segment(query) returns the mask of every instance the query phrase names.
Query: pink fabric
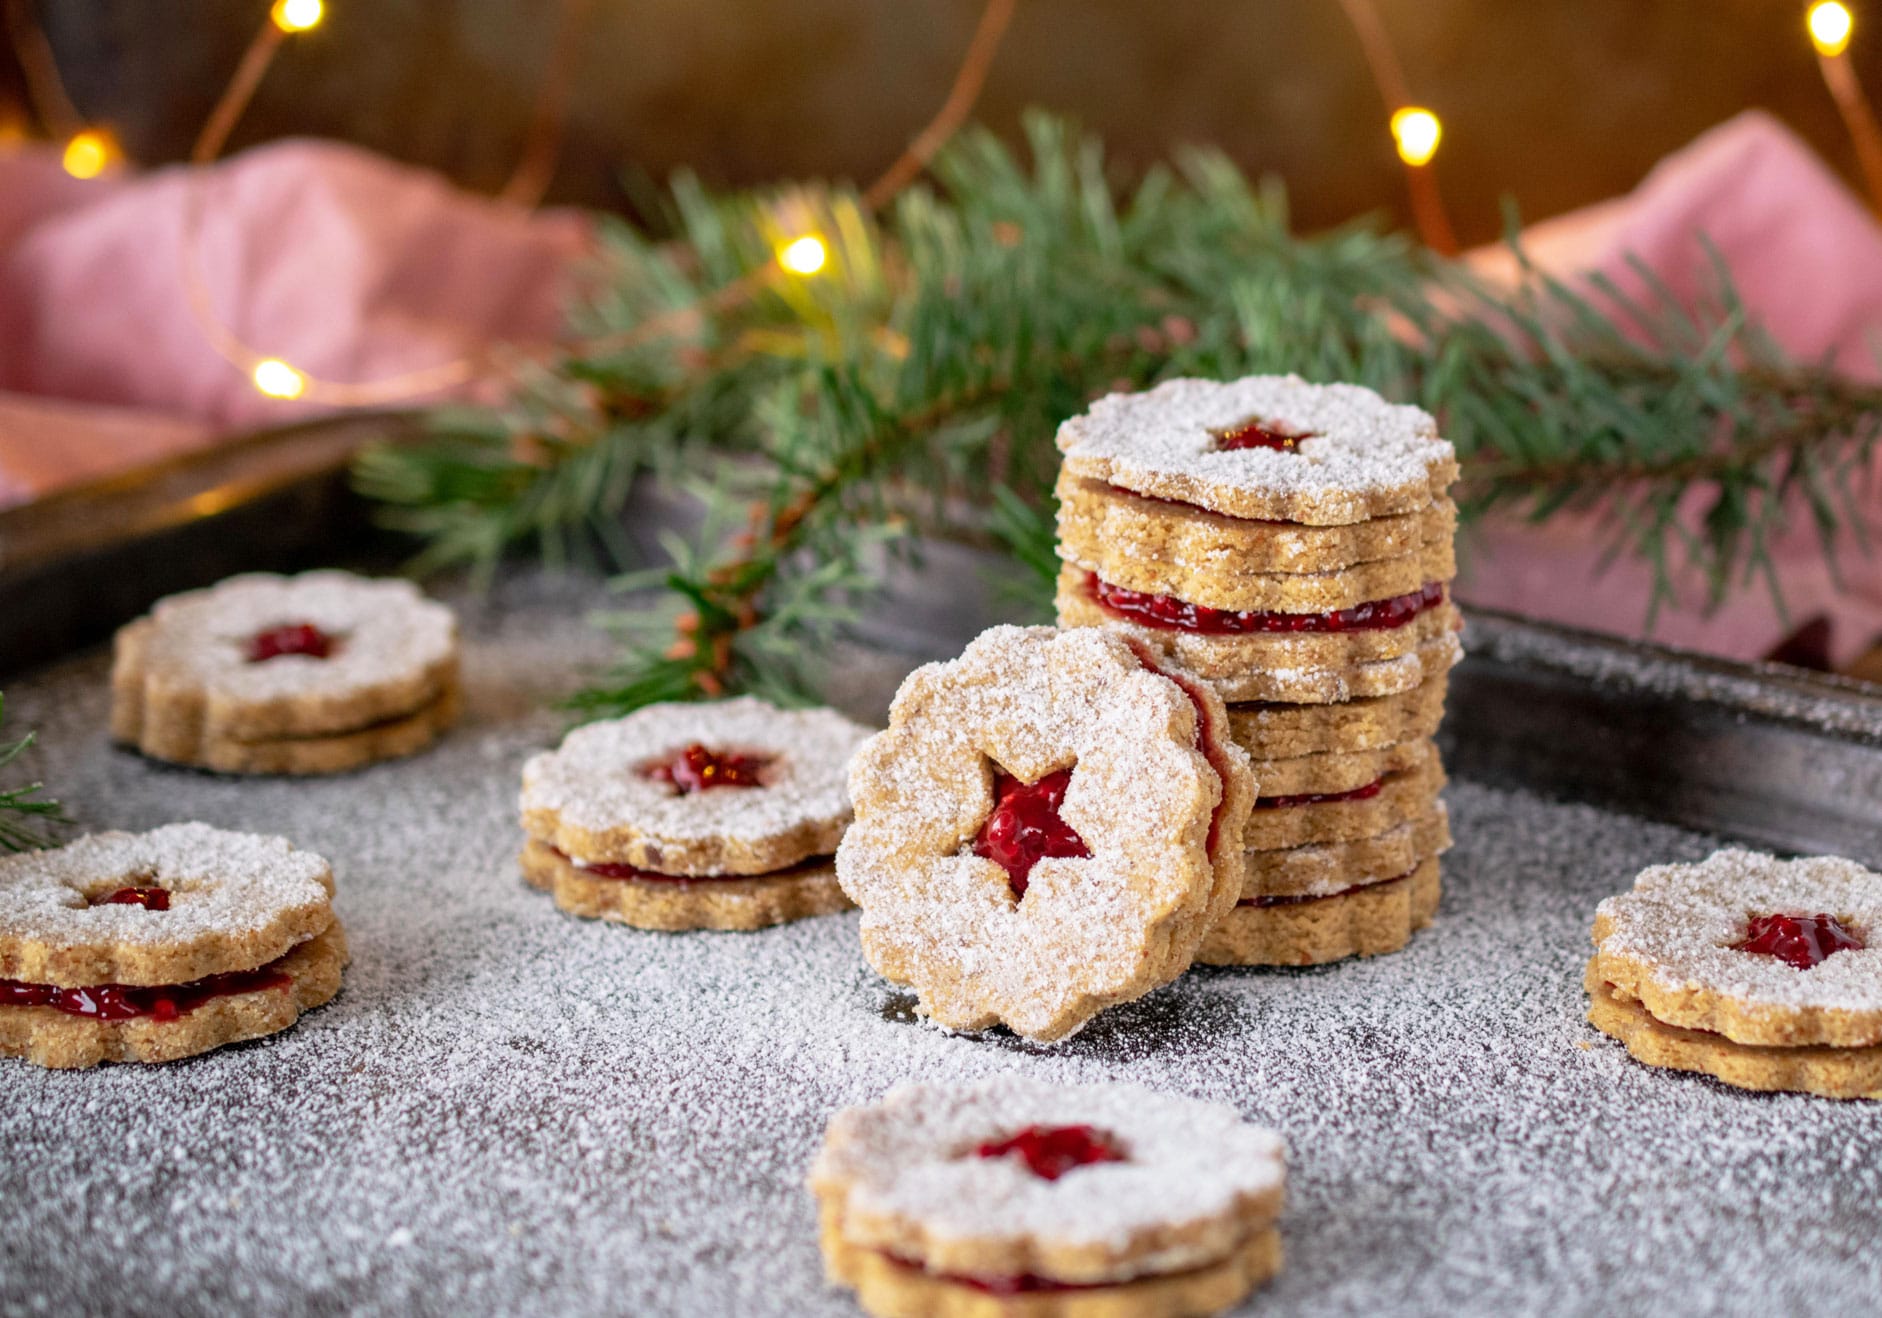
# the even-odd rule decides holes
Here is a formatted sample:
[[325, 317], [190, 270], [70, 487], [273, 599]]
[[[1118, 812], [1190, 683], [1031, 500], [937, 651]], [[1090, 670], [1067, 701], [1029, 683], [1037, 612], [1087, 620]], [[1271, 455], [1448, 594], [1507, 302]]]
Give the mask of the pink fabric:
[[[1632, 293], [1643, 285], [1627, 259], [1632, 253], [1689, 306], [1700, 302], [1712, 273], [1703, 233], [1727, 265], [1749, 311], [1797, 360], [1829, 360], [1856, 379], [1882, 379], [1882, 231], [1861, 204], [1801, 141], [1767, 114], [1751, 110], [1714, 129], [1666, 160], [1628, 197], [1533, 226], [1525, 232], [1525, 246], [1537, 265], [1571, 281], [1579, 272], [1601, 271]], [[1563, 515], [1539, 527], [1491, 518], [1466, 537], [1458, 595], [1465, 602], [1516, 610], [1610, 633], [1643, 635], [1652, 582], [1648, 568], [1629, 559], [1599, 570], [1605, 541], [1597, 517]], [[1833, 657], [1844, 663], [1882, 636], [1882, 558], [1865, 557], [1852, 533], [1839, 543], [1843, 581], [1838, 582], [1801, 507], [1774, 551], [1787, 612], [1779, 615], [1762, 580], [1740, 588], [1716, 614], [1704, 614], [1702, 582], [1679, 580], [1682, 608], [1662, 612], [1651, 632], [1658, 640], [1737, 658], [1759, 658], [1799, 622], [1823, 613], [1833, 621]], [[1882, 462], [1877, 462], [1856, 501], [1870, 513], [1870, 538], [1882, 544]], [[1476, 253], [1481, 269], [1514, 277], [1507, 253]], [[1702, 504], [1685, 509], [1695, 522]]]
[[[557, 331], [570, 274], [590, 245], [588, 219], [569, 212], [530, 213], [461, 192], [440, 178], [344, 145], [290, 140], [258, 148], [216, 166], [204, 183], [206, 204], [197, 249], [210, 302], [226, 325], [258, 350], [323, 377], [358, 382], [431, 366], [495, 341], [542, 340]], [[74, 185], [42, 149], [0, 163], [0, 390], [163, 412], [219, 428], [253, 428], [305, 415], [312, 405], [270, 400], [212, 350], [188, 309], [181, 256], [188, 174], [179, 167]], [[0, 477], [16, 471], [11, 441], [0, 452]]]

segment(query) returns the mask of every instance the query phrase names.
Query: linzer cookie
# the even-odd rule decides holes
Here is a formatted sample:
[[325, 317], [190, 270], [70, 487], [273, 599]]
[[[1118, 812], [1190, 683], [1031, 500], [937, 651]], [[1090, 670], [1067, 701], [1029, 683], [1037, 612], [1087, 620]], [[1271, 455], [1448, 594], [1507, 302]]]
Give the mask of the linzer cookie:
[[54, 850], [0, 858], [0, 1054], [55, 1068], [89, 1067], [104, 1062], [166, 1062], [283, 1030], [336, 995], [347, 956], [345, 936], [331, 908], [332, 876], [328, 862], [279, 838], [233, 833], [190, 822], [139, 834], [99, 833]]
[[231, 773], [321, 774], [345, 771], [421, 750], [457, 719], [460, 702], [458, 641], [454, 615], [403, 580], [371, 580], [334, 570], [288, 577], [253, 573], [159, 601], [151, 613], [119, 630], [114, 652], [112, 730], [115, 738], [153, 758]]
[[1871, 943], [1882, 924], [1882, 876], [1844, 858], [1820, 857], [1783, 861], [1760, 853], [1728, 848], [1697, 864], [1657, 866], [1641, 872], [1632, 891], [1604, 900], [1597, 909], [1593, 933], [1596, 951], [1586, 971], [1590, 1023], [1623, 1043], [1635, 1058], [1649, 1065], [1705, 1073], [1740, 1089], [1801, 1091], [1827, 1097], [1882, 1099], [1882, 948]]
[[1153, 655], [1111, 631], [1000, 627], [982, 634], [958, 660], [921, 667], [904, 682], [892, 706], [889, 728], [861, 749], [850, 772], [857, 817], [837, 855], [843, 887], [861, 907], [865, 956], [884, 977], [916, 988], [922, 1011], [950, 1029], [979, 1029], [999, 1022], [1035, 1040], [1062, 1039], [1103, 1009], [1169, 982], [1188, 967], [1205, 932], [1238, 898], [1242, 884], [1243, 829], [1254, 792], [1244, 754], [1224, 737], [1224, 707], [1204, 683], [1162, 670]]
[[832, 1282], [853, 1289], [864, 1311], [877, 1315], [975, 1315], [984, 1318], [1188, 1318], [1229, 1309], [1281, 1269], [1282, 1249], [1276, 1224], [1284, 1199], [1285, 1149], [1277, 1134], [1247, 1124], [1227, 1106], [1125, 1085], [1054, 1086], [1010, 1074], [966, 1087], [906, 1084], [873, 1105], [842, 1110], [832, 1118], [808, 1183], [818, 1202], [825, 1272]]
[[831, 860], [851, 816], [845, 777], [850, 756], [871, 732], [828, 709], [786, 710], [749, 697], [708, 704], [660, 705], [573, 730], [556, 751], [536, 755], [525, 765], [520, 805], [527, 840], [521, 858], [524, 876], [572, 914], [660, 930], [748, 930], [848, 908]]
[[1439, 889], [1437, 856], [1449, 842], [1436, 796], [1444, 780], [1431, 739], [1442, 716], [1448, 672], [1460, 657], [1460, 619], [1448, 596], [1457, 513], [1446, 492], [1458, 468], [1430, 416], [1358, 388], [1269, 377], [1230, 382], [1175, 381], [1135, 396], [1106, 398], [1061, 428], [1058, 610], [1063, 626], [1113, 628], [1207, 682], [1228, 704], [1230, 735], [1250, 753], [1262, 794], [1248, 827], [1244, 896], [1204, 946], [1206, 960], [1242, 964], [1300, 964], [1394, 950], [1430, 919]]

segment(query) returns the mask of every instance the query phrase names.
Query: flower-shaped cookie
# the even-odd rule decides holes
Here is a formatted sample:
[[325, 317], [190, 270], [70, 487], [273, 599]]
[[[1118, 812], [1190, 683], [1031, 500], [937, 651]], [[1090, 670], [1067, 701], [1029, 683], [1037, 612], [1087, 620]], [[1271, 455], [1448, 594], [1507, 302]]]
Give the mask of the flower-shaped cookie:
[[848, 908], [830, 860], [850, 819], [846, 777], [850, 756], [871, 732], [828, 709], [786, 710], [746, 696], [712, 704], [664, 704], [574, 730], [557, 750], [537, 755], [524, 766], [521, 811], [527, 840], [521, 863], [527, 880], [552, 892], [559, 907], [571, 913], [656, 929], [749, 929]]
[[368, 580], [345, 572], [323, 571], [288, 577], [253, 573], [159, 601], [150, 614], [119, 630], [114, 648], [112, 727], [115, 738], [154, 758], [227, 772], [300, 774], [337, 772], [419, 751], [456, 720], [460, 703], [456, 622], [452, 613], [403, 580]]
[[823, 1249], [830, 1279], [854, 1288], [870, 1313], [1127, 1315], [1160, 1318], [1208, 1313], [1231, 1306], [1280, 1269], [1282, 1249], [1274, 1226], [1284, 1195], [1284, 1145], [1274, 1133], [1248, 1125], [1228, 1107], [1127, 1085], [1053, 1086], [1013, 1075], [965, 1086], [907, 1085], [875, 1104], [835, 1114], [808, 1182], [819, 1203]]
[[337, 993], [347, 945], [331, 908], [332, 874], [326, 861], [279, 838], [233, 833], [190, 822], [139, 834], [103, 832], [50, 851], [0, 858], [0, 1053], [55, 1067], [83, 1067], [103, 1061], [163, 1062], [283, 1029]]
[[1796, 1089], [1832, 1097], [1882, 1097], [1882, 945], [1882, 876], [1846, 859], [1823, 856], [1787, 861], [1745, 850], [1727, 849], [1698, 864], [1656, 866], [1640, 873], [1632, 890], [1601, 902], [1593, 928], [1596, 952], [1587, 969], [1591, 1023], [1623, 1041], [1634, 1056], [1652, 1065], [1707, 1072], [1733, 1085], [1755, 1089]]

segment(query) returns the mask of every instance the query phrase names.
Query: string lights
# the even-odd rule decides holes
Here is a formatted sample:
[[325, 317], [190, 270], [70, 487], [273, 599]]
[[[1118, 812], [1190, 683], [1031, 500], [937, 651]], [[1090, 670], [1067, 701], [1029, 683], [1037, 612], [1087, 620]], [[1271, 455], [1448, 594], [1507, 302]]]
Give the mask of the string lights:
[[1406, 106], [1398, 109], [1391, 116], [1390, 127], [1400, 157], [1406, 165], [1417, 168], [1428, 165], [1436, 153], [1442, 137], [1442, 126], [1436, 115], [1424, 107]]
[[1370, 0], [1339, 0], [1358, 38], [1365, 60], [1381, 98], [1390, 111], [1389, 126], [1399, 156], [1404, 165], [1414, 222], [1425, 245], [1444, 255], [1456, 255], [1458, 245], [1431, 165], [1442, 137], [1442, 125], [1434, 111], [1415, 103], [1381, 20]]
[[121, 161], [122, 154], [114, 138], [106, 130], [91, 128], [76, 132], [68, 140], [62, 153], [61, 162], [65, 172], [74, 178], [82, 180], [96, 178]]
[[[830, 254], [824, 238], [809, 232], [778, 246], [773, 264], [701, 301], [608, 336], [492, 350], [375, 381], [355, 383], [322, 380], [244, 342], [214, 314], [196, 251], [204, 206], [199, 174], [189, 189], [184, 218], [184, 281], [192, 311], [212, 347], [269, 397], [317, 401], [336, 406], [374, 406], [409, 401], [462, 384], [501, 364], [554, 354], [615, 352], [670, 333], [741, 303], [780, 274], [810, 277], [826, 270]], [[1415, 224], [1425, 245], [1447, 255], [1458, 249], [1432, 166], [1444, 133], [1437, 113], [1415, 102], [1372, 0], [1339, 0], [1359, 39], [1370, 73], [1390, 113], [1389, 128], [1404, 169]], [[49, 44], [30, 16], [30, 0], [1, 0], [40, 123], [64, 140], [63, 166], [75, 178], [94, 178], [124, 162], [123, 150], [108, 129], [84, 123], [63, 90]], [[944, 105], [895, 162], [862, 194], [865, 207], [878, 210], [918, 176], [971, 110], [1016, 7], [1016, 0], [988, 0]], [[1873, 204], [1882, 213], [1882, 130], [1846, 55], [1856, 27], [1850, 7], [1839, 0], [1819, 0], [1808, 7], [1804, 21], [1823, 75], [1851, 137]], [[190, 162], [200, 168], [216, 161], [276, 54], [289, 38], [314, 30], [327, 18], [325, 0], [275, 0], [198, 137]], [[559, 144], [569, 76], [590, 0], [563, 0], [564, 12], [525, 153], [502, 196], [527, 208], [540, 199]]]
[[323, 0], [277, 0], [270, 12], [271, 21], [282, 33], [295, 34], [310, 30], [319, 24], [324, 15]]
[[822, 238], [814, 234], [807, 234], [779, 246], [776, 253], [777, 264], [787, 272], [806, 276], [815, 274], [825, 267], [828, 255], [827, 247]]
[[1847, 54], [1854, 30], [1854, 17], [1849, 7], [1838, 0], [1821, 0], [1806, 11], [1806, 27], [1817, 54], [1820, 71], [1850, 135], [1874, 210], [1882, 214], [1882, 131]]
[[294, 400], [300, 398], [306, 390], [307, 378], [304, 374], [284, 361], [277, 358], [266, 358], [256, 363], [251, 373], [252, 382], [258, 391], [270, 397], [286, 400]]

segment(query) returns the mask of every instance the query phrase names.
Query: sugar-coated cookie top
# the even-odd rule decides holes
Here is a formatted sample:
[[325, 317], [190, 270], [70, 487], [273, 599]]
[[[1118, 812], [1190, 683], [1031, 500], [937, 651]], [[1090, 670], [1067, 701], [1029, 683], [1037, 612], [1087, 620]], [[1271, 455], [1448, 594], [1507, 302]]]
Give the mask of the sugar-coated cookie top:
[[[1882, 875], [1841, 857], [1813, 857], [1787, 861], [1744, 849], [1723, 849], [1701, 863], [1657, 866], [1642, 871], [1632, 891], [1605, 899], [1596, 910], [1606, 932], [1595, 944], [1600, 955], [1632, 958], [1651, 965], [1651, 978], [1663, 989], [1678, 989], [1689, 985], [1752, 1005], [1862, 1012], [1882, 1011]], [[1836, 952], [1809, 969], [1799, 969], [1777, 957], [1736, 949], [1753, 917], [1773, 915], [1832, 915], [1863, 937], [1867, 947]]]
[[[911, 1084], [895, 1087], [878, 1103], [837, 1113], [812, 1174], [812, 1186], [840, 1186], [846, 1212], [914, 1227], [929, 1241], [1027, 1236], [1056, 1245], [1125, 1249], [1141, 1239], [1238, 1212], [1252, 1200], [1276, 1195], [1284, 1181], [1285, 1142], [1275, 1133], [1249, 1124], [1228, 1106], [1124, 1084], [1058, 1086], [1011, 1073], [966, 1086]], [[1004, 1141], [1027, 1127], [1089, 1126], [1124, 1155], [1123, 1160], [1091, 1163], [1049, 1180], [1031, 1173], [1019, 1157], [976, 1157], [980, 1145]]]
[[[553, 814], [562, 828], [598, 833], [625, 828], [672, 845], [727, 840], [760, 841], [824, 820], [839, 823], [850, 816], [846, 774], [852, 753], [872, 732], [828, 708], [786, 710], [750, 696], [710, 703], [655, 705], [620, 718], [586, 725], [571, 731], [557, 750], [536, 755], [525, 764], [521, 800], [522, 811]], [[714, 752], [742, 754], [760, 761], [759, 786], [682, 791], [652, 771], [692, 744]]]
[[[180, 982], [159, 977], [163, 966], [187, 962], [193, 952], [218, 962], [207, 974], [262, 965], [329, 922], [333, 880], [328, 861], [279, 837], [226, 831], [198, 822], [172, 824], [145, 833], [107, 832], [86, 836], [60, 848], [0, 858], [0, 973], [35, 982], [68, 982], [60, 968], [90, 961], [111, 967], [105, 978], [79, 979], [86, 982]], [[101, 901], [124, 888], [164, 889], [167, 910]]]
[[[232, 701], [255, 701], [288, 696], [335, 696], [418, 674], [451, 658], [457, 650], [456, 621], [451, 609], [424, 596], [410, 581], [366, 578], [342, 571], [315, 571], [293, 576], [257, 573], [234, 576], [208, 588], [175, 595], [157, 602], [143, 653], [145, 671], [174, 681], [180, 680]], [[256, 662], [252, 648], [256, 638], [273, 629], [308, 625], [333, 642], [326, 657], [287, 653]]]
[[[1454, 450], [1438, 434], [1434, 418], [1417, 407], [1391, 404], [1369, 389], [1347, 384], [1315, 385], [1290, 375], [1249, 377], [1225, 383], [1196, 379], [1171, 380], [1142, 393], [1108, 395], [1062, 425], [1056, 438], [1068, 471], [1145, 495], [1182, 501], [1231, 516], [1337, 526], [1425, 508], [1443, 493], [1457, 473]], [[1221, 435], [1251, 421], [1303, 438], [1284, 447], [1225, 447]]]

